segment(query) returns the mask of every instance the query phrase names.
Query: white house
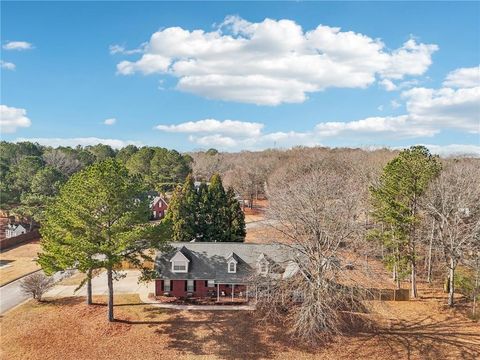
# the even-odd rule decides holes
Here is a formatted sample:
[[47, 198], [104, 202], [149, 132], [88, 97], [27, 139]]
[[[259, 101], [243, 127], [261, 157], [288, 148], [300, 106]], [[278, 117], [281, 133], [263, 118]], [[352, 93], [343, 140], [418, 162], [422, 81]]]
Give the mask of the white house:
[[18, 225], [14, 224], [8, 224], [6, 230], [6, 238], [9, 238], [21, 235], [21, 234], [25, 234], [27, 231], [25, 227], [23, 225], [19, 224]]

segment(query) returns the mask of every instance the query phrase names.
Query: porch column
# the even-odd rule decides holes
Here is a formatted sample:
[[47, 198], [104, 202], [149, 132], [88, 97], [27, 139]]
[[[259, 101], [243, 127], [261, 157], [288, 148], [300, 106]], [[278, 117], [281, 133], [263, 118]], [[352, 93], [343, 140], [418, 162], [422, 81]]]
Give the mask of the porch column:
[[234, 299], [234, 288], [235, 284], [232, 284], [232, 292], [231, 297], [232, 295], [232, 302]]
[[245, 296], [247, 303], [248, 301], [248, 283], [245, 287], [246, 291], [245, 289]]
[[220, 296], [219, 285], [221, 284], [217, 284], [217, 302], [221, 301], [220, 300]]

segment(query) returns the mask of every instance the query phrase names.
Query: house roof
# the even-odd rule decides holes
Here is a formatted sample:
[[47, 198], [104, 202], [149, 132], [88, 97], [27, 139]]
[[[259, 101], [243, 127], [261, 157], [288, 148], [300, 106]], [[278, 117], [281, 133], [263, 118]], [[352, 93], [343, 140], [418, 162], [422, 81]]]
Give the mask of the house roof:
[[[167, 251], [157, 253], [155, 268], [158, 273], [159, 278], [172, 279], [185, 279], [216, 280], [217, 283], [240, 283], [247, 280], [257, 269], [259, 258], [267, 257], [272, 262], [280, 268], [285, 269], [294, 255], [291, 247], [279, 244], [226, 243], [222, 242], [213, 243], [209, 242], [180, 242], [178, 243], [171, 243], [171, 249]], [[176, 273], [172, 272], [170, 259], [180, 251], [186, 257], [190, 260], [188, 269], [188, 273]], [[237, 262], [237, 273], [228, 273], [228, 260], [233, 257]]]
[[161, 201], [166, 204], [168, 205], [165, 199], [161, 196], [156, 196], [151, 200], [150, 204], [151, 208], [153, 206], [160, 201]]

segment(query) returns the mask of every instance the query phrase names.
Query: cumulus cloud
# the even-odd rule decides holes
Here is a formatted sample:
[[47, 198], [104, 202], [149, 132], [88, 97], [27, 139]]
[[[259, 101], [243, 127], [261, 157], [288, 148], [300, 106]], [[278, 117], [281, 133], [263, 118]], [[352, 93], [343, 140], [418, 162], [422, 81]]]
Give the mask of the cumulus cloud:
[[[117, 73], [129, 75], [139, 72], [145, 74], [168, 74], [178, 78], [177, 89], [209, 98], [263, 105], [277, 105], [283, 103], [300, 103], [306, 100], [309, 94], [331, 87], [348, 88], [366, 88], [378, 79], [389, 80], [400, 80], [407, 76], [422, 75], [431, 64], [431, 55], [438, 50], [437, 45], [418, 43], [412, 38], [397, 50], [389, 51], [381, 40], [350, 31], [343, 31], [339, 28], [322, 25], [307, 31], [292, 20], [273, 20], [268, 18], [261, 22], [253, 23], [238, 17], [230, 16], [215, 30], [207, 33], [203, 30], [187, 30], [180, 27], [171, 27], [155, 32], [143, 49], [143, 55], [136, 61], [122, 61], [117, 64]], [[115, 48], [116, 53], [125, 49]]]
[[116, 118], [107, 118], [109, 119], [105, 119], [103, 123], [105, 124], [103, 125], [114, 125], [116, 122], [117, 121]]
[[426, 147], [434, 154], [437, 154], [443, 157], [455, 156], [459, 156], [463, 155], [465, 156], [480, 157], [480, 146], [474, 145], [454, 144], [444, 145], [422, 144]]
[[110, 54], [114, 55], [117, 54], [129, 55], [141, 53], [144, 51], [144, 46], [147, 44], [143, 43], [139, 48], [128, 50], [123, 46], [117, 44], [109, 46], [109, 50]]
[[8, 62], [1, 60], [0, 61], [0, 66], [2, 69], [11, 70], [15, 70], [16, 66], [14, 63]]
[[3, 49], [8, 50], [28, 50], [33, 48], [33, 46], [31, 43], [24, 41], [10, 41], [3, 45]]
[[111, 139], [91, 137], [80, 137], [76, 138], [18, 138], [14, 141], [19, 142], [28, 141], [38, 143], [42, 145], [54, 147], [63, 146], [67, 146], [74, 147], [78, 145], [85, 146], [101, 144], [109, 145], [113, 148], [121, 148], [130, 145], [142, 146], [142, 143], [137, 141], [127, 140]]
[[23, 128], [31, 126], [31, 121], [26, 115], [26, 110], [21, 108], [10, 107], [5, 105], [0, 105], [0, 128], [1, 132], [6, 133], [12, 133], [16, 132], [18, 128]]
[[[272, 133], [264, 132], [264, 124], [241, 121], [206, 119], [207, 120], [192, 121], [174, 125], [157, 125], [157, 129], [162, 131], [184, 133], [189, 135], [189, 141], [205, 147], [212, 146], [223, 148], [255, 149], [275, 146], [284, 147], [299, 145], [311, 146], [320, 144], [333, 139], [347, 139], [353, 144], [364, 144], [374, 139], [404, 139], [433, 137], [443, 131], [450, 129], [466, 133], [480, 134], [480, 87], [428, 89], [430, 88], [415, 87], [411, 89], [403, 91], [401, 95], [405, 102], [406, 113], [395, 116], [377, 116], [351, 121], [331, 121], [319, 123], [311, 130], [303, 132], [278, 132]], [[462, 149], [457, 145], [452, 145], [443, 152], [453, 153], [455, 149], [462, 151], [468, 148], [473, 151], [477, 148], [467, 146]], [[395, 109], [402, 105], [396, 100], [392, 100], [390, 104]], [[382, 106], [377, 110], [384, 110]]]
[[443, 86], [457, 88], [455, 87], [465, 88], [476, 87], [480, 86], [480, 66], [469, 68], [460, 68], [453, 71], [448, 74], [443, 84]]
[[203, 120], [187, 122], [175, 125], [157, 125], [156, 129], [167, 132], [190, 133], [214, 133], [223, 135], [228, 134], [244, 137], [252, 136], [252, 137], [260, 135], [262, 129], [264, 125], [260, 123], [229, 120], [220, 121], [215, 119], [205, 119]]

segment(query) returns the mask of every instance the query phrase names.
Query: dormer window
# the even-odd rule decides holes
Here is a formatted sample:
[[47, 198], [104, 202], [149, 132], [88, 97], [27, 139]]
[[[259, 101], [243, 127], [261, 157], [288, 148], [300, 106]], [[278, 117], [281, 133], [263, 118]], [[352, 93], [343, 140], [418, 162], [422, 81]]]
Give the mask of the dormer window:
[[261, 262], [259, 267], [259, 272], [262, 274], [267, 274], [268, 272], [268, 263], [265, 261]]
[[236, 273], [236, 262], [234, 261], [230, 261], [228, 264], [228, 273]]
[[172, 264], [172, 271], [175, 272], [187, 272], [187, 262], [185, 261], [173, 261]]
[[177, 273], [187, 273], [188, 271], [188, 265], [190, 261], [183, 253], [179, 250], [171, 259], [170, 261], [172, 265], [172, 272]]

